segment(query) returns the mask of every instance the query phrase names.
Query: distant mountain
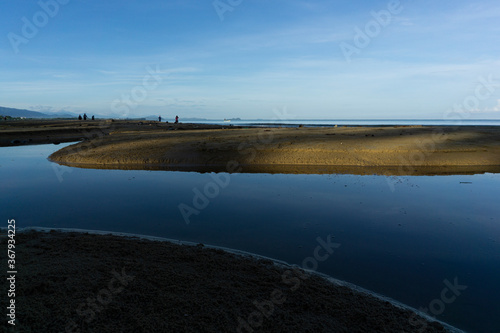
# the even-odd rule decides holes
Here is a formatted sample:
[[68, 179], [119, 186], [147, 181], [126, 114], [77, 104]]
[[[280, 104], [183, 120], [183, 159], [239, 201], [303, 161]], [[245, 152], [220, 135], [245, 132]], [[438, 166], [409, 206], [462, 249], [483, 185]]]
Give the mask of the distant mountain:
[[6, 107], [0, 107], [0, 115], [3, 116], [20, 117], [41, 119], [42, 118], [77, 118], [79, 114], [75, 114], [67, 111], [62, 111], [47, 113], [45, 113], [23, 109], [10, 108]]
[[[49, 113], [45, 113], [47, 114], [49, 118], [77, 118], [78, 116], [78, 114], [66, 111], [59, 111], [57, 112]], [[83, 113], [82, 114], [83, 116]]]
[[0, 115], [5, 116], [17, 117], [36, 118], [51, 118], [51, 116], [50, 115], [39, 112], [22, 109], [9, 108], [5, 107], [0, 107]]

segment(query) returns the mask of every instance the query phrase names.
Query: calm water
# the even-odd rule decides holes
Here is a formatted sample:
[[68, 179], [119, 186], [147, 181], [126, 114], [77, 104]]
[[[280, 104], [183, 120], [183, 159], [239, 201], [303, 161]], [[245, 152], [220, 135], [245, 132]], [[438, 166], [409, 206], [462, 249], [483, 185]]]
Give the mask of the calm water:
[[[58, 166], [45, 159], [51, 153], [65, 145], [34, 146], [0, 148], [1, 216], [6, 223], [8, 218], [15, 218], [18, 227], [33, 226], [106, 230], [159, 236], [228, 247], [256, 253], [301, 265], [305, 258], [313, 256], [318, 237], [325, 239], [330, 234], [340, 246], [326, 261], [319, 263], [318, 271], [380, 293], [417, 308], [439, 304], [445, 280], [467, 286], [456, 299], [445, 307], [437, 318], [471, 332], [500, 332], [500, 204], [500, 174], [447, 176], [389, 177], [381, 176], [321, 175], [218, 174], [226, 186], [214, 186], [214, 174], [154, 171], [90, 170]], [[196, 209], [193, 203], [196, 191], [202, 191], [209, 189], [208, 203], [198, 198], [198, 215], [192, 214], [188, 225], [179, 209], [181, 203]]]

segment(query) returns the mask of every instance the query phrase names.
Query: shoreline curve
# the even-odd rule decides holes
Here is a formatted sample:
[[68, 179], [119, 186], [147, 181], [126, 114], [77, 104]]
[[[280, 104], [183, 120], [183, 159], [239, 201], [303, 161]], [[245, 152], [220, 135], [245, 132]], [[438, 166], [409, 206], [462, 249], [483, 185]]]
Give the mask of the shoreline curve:
[[235, 255], [241, 258], [251, 258], [258, 261], [270, 261], [275, 265], [283, 270], [286, 269], [299, 269], [315, 276], [319, 277], [331, 285], [332, 288], [344, 287], [366, 296], [375, 298], [381, 303], [387, 302], [395, 307], [415, 314], [427, 320], [429, 324], [438, 323], [444, 327], [448, 332], [457, 333], [465, 333], [464, 331], [446, 323], [435, 319], [420, 311], [414, 308], [390, 298], [368, 290], [348, 282], [336, 279], [328, 275], [310, 270], [306, 270], [297, 265], [293, 265], [281, 260], [275, 259], [249, 252], [229, 248], [173, 239], [146, 235], [118, 232], [69, 228], [24, 227], [17, 230], [20, 234], [24, 233], [35, 232], [44, 233], [48, 235], [57, 232], [68, 235], [74, 233], [81, 235], [95, 235], [106, 236], [111, 235], [129, 241], [146, 240], [156, 242], [164, 242], [177, 245], [185, 245], [194, 248], [204, 247], [208, 249], [219, 250]]
[[84, 168], [216, 172], [332, 174], [337, 173], [394, 175], [431, 175], [493, 173], [500, 173], [500, 127], [468, 127], [458, 128], [442, 126], [423, 126], [361, 127], [326, 128], [255, 128], [213, 129], [177, 131], [115, 131], [106, 136], [81, 142], [64, 148], [50, 155], [49, 160], [62, 165]]

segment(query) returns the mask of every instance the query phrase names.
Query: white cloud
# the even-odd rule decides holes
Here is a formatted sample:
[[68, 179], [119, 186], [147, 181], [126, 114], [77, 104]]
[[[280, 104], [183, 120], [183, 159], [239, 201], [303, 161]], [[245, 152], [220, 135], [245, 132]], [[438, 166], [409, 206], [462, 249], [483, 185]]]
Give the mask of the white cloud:
[[402, 26], [413, 26], [415, 25], [412, 19], [408, 17], [395, 16], [393, 19], [395, 23], [396, 23]]
[[493, 112], [500, 112], [500, 99], [497, 100], [497, 105], [491, 108], [487, 108], [482, 112], [488, 112], [486, 113]]
[[458, 9], [454, 14], [449, 15], [449, 19], [455, 20], [459, 22], [464, 22], [476, 20], [484, 20], [494, 18], [500, 18], [500, 7], [496, 1], [493, 3], [488, 4], [482, 3], [472, 3], [468, 5]]

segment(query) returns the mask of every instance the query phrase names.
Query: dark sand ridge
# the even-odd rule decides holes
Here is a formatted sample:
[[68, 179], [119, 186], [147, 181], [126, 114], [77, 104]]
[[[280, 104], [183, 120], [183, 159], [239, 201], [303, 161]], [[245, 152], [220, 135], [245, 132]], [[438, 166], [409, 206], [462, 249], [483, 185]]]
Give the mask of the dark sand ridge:
[[233, 254], [222, 250], [206, 248], [202, 245], [191, 246], [126, 237], [72, 233], [28, 231], [16, 234], [16, 262], [18, 267], [16, 301], [17, 330], [22, 332], [239, 332], [289, 332], [451, 332], [452, 328], [446, 328], [438, 322], [428, 322], [411, 311], [395, 306], [391, 303], [344, 286], [333, 284], [321, 277], [267, 260]]
[[228, 172], [309, 173], [335, 173], [405, 175], [422, 175], [500, 172], [500, 128], [475, 126], [460, 127], [434, 126], [430, 127], [412, 126], [382, 127], [294, 128], [259, 128], [193, 129], [186, 131], [173, 131], [168, 129], [179, 129], [188, 127], [164, 128], [153, 126], [147, 128], [137, 127], [117, 129], [105, 136], [101, 136], [60, 150], [51, 155], [50, 159], [58, 163], [77, 167], [121, 169], [153, 169]]
[[122, 130], [148, 131], [154, 128], [171, 129], [177, 128], [190, 129], [210, 129], [223, 128], [223, 126], [214, 125], [194, 124], [181, 125], [161, 123], [154, 121], [122, 120], [117, 120], [105, 119], [92, 121], [64, 120], [30, 120], [0, 121], [0, 147], [15, 146], [26, 144], [44, 144], [79, 141], [103, 137], [113, 131]]

